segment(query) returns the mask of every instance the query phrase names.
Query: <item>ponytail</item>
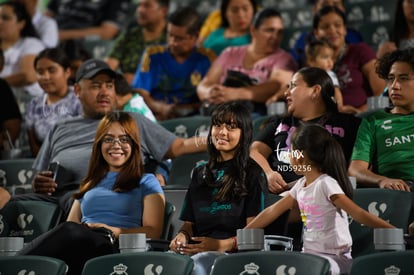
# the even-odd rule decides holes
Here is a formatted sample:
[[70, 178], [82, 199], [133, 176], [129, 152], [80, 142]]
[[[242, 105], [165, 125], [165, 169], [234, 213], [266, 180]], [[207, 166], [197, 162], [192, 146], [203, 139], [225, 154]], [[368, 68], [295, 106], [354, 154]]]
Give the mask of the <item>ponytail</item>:
[[331, 138], [326, 140], [325, 147], [325, 152], [323, 161], [322, 166], [322, 171], [337, 180], [338, 183], [345, 194], [347, 196], [351, 199], [353, 198], [353, 189], [347, 173], [347, 166], [345, 158], [341, 147], [337, 141], [333, 138]]

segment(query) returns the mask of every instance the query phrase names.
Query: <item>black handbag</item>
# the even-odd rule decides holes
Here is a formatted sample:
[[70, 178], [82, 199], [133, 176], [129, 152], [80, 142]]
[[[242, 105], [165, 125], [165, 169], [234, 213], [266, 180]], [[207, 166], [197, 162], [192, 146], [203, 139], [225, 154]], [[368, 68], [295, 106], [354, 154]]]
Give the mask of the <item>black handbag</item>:
[[223, 83], [223, 86], [230, 87], [244, 87], [256, 85], [256, 80], [251, 78], [247, 75], [239, 71], [232, 70], [228, 70], [226, 78]]
[[[227, 75], [222, 85], [228, 87], [246, 87], [256, 85], [257, 81], [256, 80], [251, 78], [247, 75], [242, 72], [234, 70], [229, 70], [227, 71]], [[216, 106], [216, 105], [211, 103], [207, 101], [204, 101], [201, 106], [200, 109], [200, 114], [208, 116], [211, 115], [214, 110]], [[251, 113], [254, 109], [254, 105], [252, 102], [245, 100], [241, 100], [242, 104], [246, 106], [249, 110]]]

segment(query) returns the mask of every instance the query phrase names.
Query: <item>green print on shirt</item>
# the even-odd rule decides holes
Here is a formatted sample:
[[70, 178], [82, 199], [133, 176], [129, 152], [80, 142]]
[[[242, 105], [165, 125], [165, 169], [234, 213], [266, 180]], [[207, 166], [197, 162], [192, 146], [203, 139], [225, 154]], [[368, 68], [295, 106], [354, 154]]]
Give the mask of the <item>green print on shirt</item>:
[[[200, 212], [206, 212], [211, 214], [215, 214], [219, 211], [222, 211], [231, 210], [232, 208], [231, 204], [219, 204], [218, 202], [214, 202], [210, 205], [212, 206], [202, 207], [200, 208]], [[223, 178], [224, 174], [224, 170], [219, 170], [217, 171], [216, 182], [218, 182]], [[219, 190], [218, 188], [214, 188], [212, 191], [212, 197], [215, 197]]]
[[216, 182], [219, 182], [222, 178], [224, 174], [224, 170], [219, 170], [218, 169], [217, 174]]
[[397, 136], [385, 139], [385, 147], [391, 147], [397, 145], [408, 143], [410, 143], [414, 141], [414, 134], [409, 134], [398, 137], [399, 136]]
[[231, 204], [219, 204], [218, 202], [214, 202], [210, 205], [212, 206], [202, 207], [200, 208], [200, 212], [206, 212], [211, 214], [215, 214], [219, 211], [224, 211], [231, 210], [232, 208]]

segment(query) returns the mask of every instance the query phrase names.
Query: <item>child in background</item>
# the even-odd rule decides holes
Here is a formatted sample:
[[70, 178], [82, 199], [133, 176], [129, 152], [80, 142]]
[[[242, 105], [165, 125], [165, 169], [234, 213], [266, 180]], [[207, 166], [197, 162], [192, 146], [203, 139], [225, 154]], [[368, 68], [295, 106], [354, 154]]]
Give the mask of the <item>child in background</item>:
[[334, 50], [326, 41], [322, 40], [315, 40], [310, 42], [305, 46], [305, 50], [306, 60], [308, 66], [320, 68], [326, 71], [331, 78], [333, 83], [335, 87], [335, 98], [337, 102], [339, 112], [341, 112], [354, 114], [364, 111], [350, 105], [343, 105], [342, 94], [337, 76], [333, 70], [334, 64]]
[[117, 72], [115, 79], [115, 89], [117, 100], [117, 109], [122, 110], [128, 112], [136, 112], [146, 117], [152, 121], [157, 122], [155, 117], [151, 110], [147, 105], [144, 100], [142, 96], [134, 91], [129, 85], [127, 81], [123, 75]]
[[264, 228], [287, 210], [297, 205], [300, 209], [303, 225], [303, 252], [319, 255], [329, 260], [331, 267], [331, 274], [349, 273], [352, 262], [351, 251], [352, 239], [349, 229], [348, 214], [356, 221], [369, 227], [394, 228], [391, 224], [357, 206], [352, 200], [352, 187], [347, 174], [346, 162], [341, 147], [326, 129], [317, 124], [306, 124], [296, 129], [291, 138], [291, 144], [290, 159], [292, 167], [297, 174], [303, 175], [285, 197], [268, 207], [246, 226], [246, 228]]
[[63, 50], [59, 48], [49, 48], [42, 51], [35, 57], [34, 66], [38, 83], [44, 93], [43, 95], [32, 99], [26, 106], [25, 120], [27, 129], [30, 148], [34, 158], [37, 155], [43, 142], [46, 138], [49, 131], [58, 121], [78, 116], [83, 112], [79, 100], [75, 94], [73, 87], [69, 85], [69, 79], [71, 74], [70, 61]]

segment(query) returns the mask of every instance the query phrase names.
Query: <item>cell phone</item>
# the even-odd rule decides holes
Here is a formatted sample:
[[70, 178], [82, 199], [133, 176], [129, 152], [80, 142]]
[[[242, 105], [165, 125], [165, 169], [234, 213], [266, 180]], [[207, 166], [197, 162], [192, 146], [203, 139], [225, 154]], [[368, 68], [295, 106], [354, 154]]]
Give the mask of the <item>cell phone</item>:
[[55, 182], [58, 176], [59, 170], [60, 165], [58, 161], [54, 162], [53, 162], [49, 164], [48, 170], [52, 172], [52, 177]]
[[188, 244], [198, 244], [202, 242], [200, 241], [196, 241], [191, 239], [191, 238], [188, 240]]

